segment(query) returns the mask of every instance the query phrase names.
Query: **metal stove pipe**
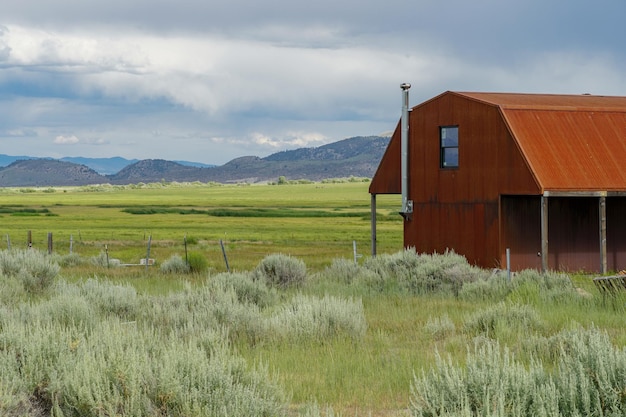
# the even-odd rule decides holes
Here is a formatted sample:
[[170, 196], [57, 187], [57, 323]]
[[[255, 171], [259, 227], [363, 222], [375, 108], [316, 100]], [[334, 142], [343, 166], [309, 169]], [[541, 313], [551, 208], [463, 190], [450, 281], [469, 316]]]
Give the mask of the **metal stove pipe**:
[[401, 84], [402, 94], [401, 136], [401, 182], [402, 204], [402, 209], [400, 213], [404, 218], [406, 220], [410, 220], [413, 209], [413, 201], [409, 199], [408, 193], [409, 177], [409, 150], [408, 137], [409, 123], [408, 119], [409, 109], [409, 90], [412, 84], [406, 83]]

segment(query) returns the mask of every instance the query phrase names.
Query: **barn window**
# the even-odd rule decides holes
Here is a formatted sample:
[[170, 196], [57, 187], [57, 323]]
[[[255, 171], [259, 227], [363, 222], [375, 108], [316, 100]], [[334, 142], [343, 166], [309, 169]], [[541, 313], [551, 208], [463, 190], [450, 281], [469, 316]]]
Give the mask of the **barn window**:
[[443, 127], [440, 127], [440, 162], [441, 168], [457, 168], [459, 165], [458, 133], [458, 126], [447, 126]]

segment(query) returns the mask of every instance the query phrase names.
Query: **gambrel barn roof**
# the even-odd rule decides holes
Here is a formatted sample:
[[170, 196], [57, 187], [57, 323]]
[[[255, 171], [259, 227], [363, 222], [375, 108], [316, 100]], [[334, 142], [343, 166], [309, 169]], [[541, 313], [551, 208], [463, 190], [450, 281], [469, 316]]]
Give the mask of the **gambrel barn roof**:
[[[610, 96], [498, 93], [447, 92], [413, 108], [414, 110], [442, 96], [450, 94], [497, 108], [536, 183], [539, 194], [550, 192], [626, 191], [626, 97]], [[370, 194], [400, 194], [400, 135], [398, 126], [370, 187]], [[397, 176], [389, 176], [389, 172], [397, 172]]]

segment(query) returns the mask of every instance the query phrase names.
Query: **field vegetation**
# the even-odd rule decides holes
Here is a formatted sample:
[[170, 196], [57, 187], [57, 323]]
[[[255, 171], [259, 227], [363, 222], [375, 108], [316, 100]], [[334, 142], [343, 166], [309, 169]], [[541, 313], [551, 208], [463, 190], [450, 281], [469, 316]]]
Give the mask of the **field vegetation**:
[[[366, 182], [252, 186], [220, 186], [213, 184], [147, 184], [125, 187], [0, 190], [3, 201], [0, 219], [7, 246], [0, 250], [0, 415], [7, 416], [350, 416], [620, 416], [626, 414], [626, 297], [599, 295], [589, 276], [521, 271], [509, 280], [505, 272], [477, 269], [456, 253], [423, 254], [401, 249], [401, 224], [396, 213], [398, 198], [378, 199], [379, 256], [369, 257], [369, 199]], [[148, 241], [155, 266], [132, 265], [147, 254]], [[223, 240], [232, 271], [227, 272], [219, 240]], [[54, 251], [47, 253], [46, 233], [54, 234]], [[363, 256], [354, 262], [351, 243], [355, 241]], [[33, 249], [25, 249], [28, 230], [33, 237]], [[236, 215], [214, 215], [217, 211]]]
[[[4, 246], [26, 247], [28, 231], [32, 231], [33, 246], [45, 250], [47, 246], [47, 234], [52, 232], [55, 252], [68, 254], [72, 240], [72, 251], [84, 257], [96, 256], [107, 248], [110, 257], [125, 263], [137, 263], [146, 256], [148, 240], [151, 236], [151, 256], [159, 262], [167, 259], [174, 253], [184, 256], [184, 242], [186, 237], [188, 251], [200, 251], [208, 258], [212, 272], [224, 272], [226, 268], [219, 240], [223, 241], [231, 270], [251, 270], [265, 256], [272, 253], [284, 253], [299, 257], [312, 269], [317, 270], [329, 264], [334, 257], [352, 255], [352, 242], [356, 241], [360, 254], [368, 254], [370, 250], [370, 201], [367, 192], [368, 182], [349, 181], [339, 182], [253, 186], [248, 185], [228, 186], [210, 183], [176, 184], [141, 184], [130, 186], [99, 186], [35, 189], [0, 189], [0, 231]], [[380, 196], [378, 202], [379, 224], [378, 231], [379, 247], [382, 252], [401, 248], [401, 222], [397, 214], [398, 196]], [[77, 270], [77, 275], [81, 276], [88, 271]]]

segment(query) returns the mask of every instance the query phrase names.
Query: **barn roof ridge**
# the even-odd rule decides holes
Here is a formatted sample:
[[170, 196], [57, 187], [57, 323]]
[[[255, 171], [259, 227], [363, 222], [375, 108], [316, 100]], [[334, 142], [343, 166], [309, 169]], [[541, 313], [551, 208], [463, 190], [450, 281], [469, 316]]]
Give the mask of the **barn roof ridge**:
[[581, 111], [626, 112], [626, 96], [579, 94], [527, 93], [485, 92], [471, 92], [449, 91], [443, 94], [450, 93], [462, 97], [474, 100], [506, 110], [525, 110], [548, 111]]

